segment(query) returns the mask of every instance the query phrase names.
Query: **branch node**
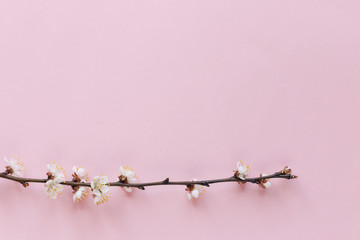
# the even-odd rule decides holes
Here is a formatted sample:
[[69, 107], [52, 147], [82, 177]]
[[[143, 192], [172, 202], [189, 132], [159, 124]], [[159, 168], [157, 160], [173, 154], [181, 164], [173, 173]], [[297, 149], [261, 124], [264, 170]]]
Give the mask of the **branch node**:
[[139, 186], [138, 188], [141, 190], [145, 190], [144, 186]]
[[210, 187], [209, 183], [206, 181], [205, 181], [200, 185], [203, 185], [207, 187]]
[[25, 188], [29, 186], [29, 183], [25, 182], [20, 182], [20, 185], [21, 183], [24, 188]]
[[162, 181], [162, 183], [167, 184], [169, 183], [169, 178], [166, 178], [166, 179]]

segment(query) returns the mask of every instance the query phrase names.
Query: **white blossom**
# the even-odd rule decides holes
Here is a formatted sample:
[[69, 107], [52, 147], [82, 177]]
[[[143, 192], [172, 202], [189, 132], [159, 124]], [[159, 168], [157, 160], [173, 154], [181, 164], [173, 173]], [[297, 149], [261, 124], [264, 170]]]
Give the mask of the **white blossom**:
[[[120, 182], [129, 184], [137, 182], [136, 174], [135, 174], [134, 170], [133, 170], [129, 167], [125, 167], [121, 166], [119, 169], [120, 174], [119, 178]], [[124, 189], [128, 192], [132, 192], [132, 188], [130, 187], [124, 187]]]
[[87, 187], [79, 186], [81, 187], [77, 187], [74, 192], [73, 197], [74, 202], [79, 201], [85, 198], [88, 194], [89, 189]]
[[60, 184], [60, 183], [64, 182], [66, 177], [65, 175], [65, 171], [58, 165], [54, 163], [50, 164], [46, 164], [49, 171], [47, 174], [48, 176], [48, 180], [45, 185], [45, 192], [50, 198], [55, 199], [56, 199], [58, 195], [62, 193], [64, 186]]
[[93, 192], [94, 202], [97, 205], [107, 202], [109, 199], [109, 186], [108, 177], [106, 176], [95, 176], [91, 183], [91, 188]]
[[[72, 176], [74, 182], [78, 182], [85, 183], [88, 179], [88, 173], [84, 168], [80, 167], [73, 166], [72, 170], [73, 172]], [[79, 201], [85, 198], [88, 194], [88, 188], [83, 186], [77, 186], [73, 188], [74, 190], [73, 194], [74, 192], [73, 198], [74, 202]]]
[[[189, 186], [185, 189], [187, 192], [187, 197], [189, 200], [196, 199], [202, 194], [206, 191], [205, 190], [203, 186], [198, 184], [193, 184]], [[197, 181], [197, 179], [193, 179], [192, 181]]]
[[[259, 186], [262, 188], [267, 189], [271, 187], [271, 183], [269, 179], [264, 179], [260, 180]], [[263, 173], [259, 175], [261, 176], [259, 177], [264, 177], [268, 176], [267, 174]]]
[[7, 174], [19, 177], [22, 177], [24, 172], [24, 164], [20, 160], [13, 157], [12, 157], [9, 159], [8, 160], [5, 156], [4, 159], [6, 163], [5, 168], [6, 166], [6, 172]]
[[88, 173], [84, 168], [80, 167], [73, 166], [72, 170], [73, 172], [73, 178], [74, 178], [78, 177], [81, 183], [82, 182], [86, 182], [88, 179]]
[[64, 187], [60, 183], [62, 182], [55, 179], [53, 180], [48, 180], [45, 185], [46, 187], [45, 191], [48, 196], [53, 199], [56, 199], [59, 194], [61, 195], [62, 192]]
[[56, 178], [65, 180], [64, 179], [66, 178], [64, 169], [60, 166], [56, 164], [54, 162], [50, 164], [47, 164], [48, 171], [49, 169], [48, 176], [51, 178]]
[[245, 180], [245, 178], [249, 173], [250, 169], [249, 165], [247, 165], [245, 166], [242, 161], [238, 161], [237, 164], [237, 170], [235, 174], [236, 177], [241, 179], [244, 180]]

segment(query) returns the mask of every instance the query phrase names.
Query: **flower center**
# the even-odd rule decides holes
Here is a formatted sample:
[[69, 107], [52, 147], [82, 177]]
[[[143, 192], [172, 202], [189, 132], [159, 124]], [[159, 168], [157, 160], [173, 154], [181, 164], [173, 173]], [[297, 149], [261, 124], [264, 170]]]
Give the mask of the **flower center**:
[[127, 184], [129, 184], [127, 177], [126, 177], [122, 175], [121, 175], [118, 177], [119, 181], [119, 182]]
[[190, 184], [186, 186], [188, 187], [184, 190], [187, 191], [189, 191], [190, 192], [194, 190], [195, 189], [195, 185], [194, 184]]

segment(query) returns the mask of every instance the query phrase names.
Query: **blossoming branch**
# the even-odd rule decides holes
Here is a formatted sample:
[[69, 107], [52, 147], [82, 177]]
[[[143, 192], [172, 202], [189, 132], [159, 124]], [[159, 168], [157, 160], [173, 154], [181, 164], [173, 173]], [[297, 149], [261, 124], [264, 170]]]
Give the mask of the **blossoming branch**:
[[52, 199], [56, 199], [62, 192], [65, 186], [70, 186], [73, 190], [73, 200], [76, 202], [85, 199], [89, 193], [89, 188], [92, 192], [92, 196], [95, 204], [98, 205], [109, 201], [110, 195], [110, 187], [116, 186], [124, 188], [125, 191], [132, 192], [133, 188], [137, 188], [143, 190], [148, 186], [167, 185], [182, 185], [186, 186], [186, 195], [189, 200], [196, 199], [205, 192], [205, 187], [210, 187], [210, 184], [226, 182], [236, 182], [240, 184], [251, 183], [255, 184], [264, 189], [270, 188], [271, 184], [270, 179], [275, 178], [294, 179], [298, 176], [292, 175], [291, 169], [286, 166], [281, 170], [269, 175], [262, 172], [259, 177], [248, 177], [251, 168], [239, 161], [233, 175], [227, 178], [207, 180], [200, 180], [194, 179], [190, 181], [172, 181], [168, 178], [157, 182], [149, 182], [139, 183], [134, 170], [128, 167], [119, 167], [118, 181], [114, 182], [110, 182], [107, 176], [100, 175], [93, 178], [91, 182], [88, 182], [88, 173], [84, 168], [76, 166], [72, 167], [72, 181], [66, 181], [66, 177], [64, 169], [58, 165], [54, 163], [47, 164], [48, 171], [46, 174], [47, 178], [42, 179], [28, 178], [23, 177], [24, 173], [24, 165], [20, 160], [13, 157], [9, 159], [5, 158], [5, 172], [0, 173], [0, 177], [18, 182], [25, 187], [29, 186], [29, 183], [45, 183], [45, 194]]

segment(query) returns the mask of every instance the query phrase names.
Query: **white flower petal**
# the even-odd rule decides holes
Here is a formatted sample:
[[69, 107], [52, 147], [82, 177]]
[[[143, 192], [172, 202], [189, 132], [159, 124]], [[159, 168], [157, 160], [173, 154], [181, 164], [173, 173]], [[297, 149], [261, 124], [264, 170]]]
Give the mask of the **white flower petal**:
[[109, 196], [107, 196], [107, 193], [109, 193], [108, 178], [107, 176], [96, 176], [91, 183], [92, 191], [93, 189], [94, 199], [94, 203], [97, 205], [104, 203], [109, 200]]
[[100, 182], [101, 184], [105, 184], [108, 183], [108, 177], [106, 176], [101, 176], [100, 178]]
[[124, 187], [124, 189], [128, 192], [132, 192], [132, 188], [130, 187]]
[[82, 178], [86, 176], [86, 172], [84, 168], [79, 168], [76, 173], [80, 178]]
[[95, 196], [94, 198], [94, 202], [97, 206], [99, 204], [101, 200], [101, 196]]
[[198, 198], [199, 196], [199, 190], [195, 189], [194, 189], [191, 194], [193, 196], [191, 197]]
[[192, 198], [192, 197], [191, 193], [187, 192], [187, 197], [190, 201]]
[[101, 187], [101, 192], [102, 194], [106, 194], [110, 191], [108, 186], [106, 185], [105, 185]]
[[93, 194], [99, 196], [101, 195], [101, 193], [99, 189], [93, 189]]
[[137, 178], [128, 178], [128, 182], [130, 183], [134, 183], [137, 182]]
[[119, 169], [120, 175], [125, 175], [125, 170], [121, 165]]
[[7, 165], [9, 165], [9, 161], [5, 156], [4, 159]]
[[271, 183], [272, 182], [268, 181], [267, 182], [263, 184], [265, 188], [270, 188], [271, 187]]
[[84, 199], [87, 194], [87, 188], [85, 187], [79, 187], [77, 191], [74, 193], [73, 197], [74, 203], [77, 200], [81, 200], [83, 197]]

